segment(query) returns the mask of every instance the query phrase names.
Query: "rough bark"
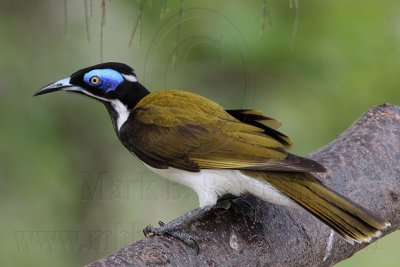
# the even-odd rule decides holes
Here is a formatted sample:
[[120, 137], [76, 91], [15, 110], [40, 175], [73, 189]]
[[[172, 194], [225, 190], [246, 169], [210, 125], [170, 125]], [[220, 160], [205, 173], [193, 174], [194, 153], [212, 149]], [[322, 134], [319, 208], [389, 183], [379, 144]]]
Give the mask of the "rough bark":
[[[200, 249], [199, 253], [179, 240], [168, 236], [147, 237], [87, 266], [153, 266], [157, 265], [168, 266], [329, 266], [348, 258], [369, 244], [349, 244], [307, 212], [266, 203], [251, 196], [247, 196], [235, 202], [231, 209], [215, 209], [208, 211], [198, 210], [199, 216], [195, 218], [186, 215], [171, 222], [180, 231], [194, 237]], [[399, 229], [400, 221], [400, 107], [384, 104], [371, 109], [335, 140], [309, 156], [326, 166], [329, 171], [317, 175], [326, 185], [391, 222], [392, 225], [383, 232], [383, 236]]]

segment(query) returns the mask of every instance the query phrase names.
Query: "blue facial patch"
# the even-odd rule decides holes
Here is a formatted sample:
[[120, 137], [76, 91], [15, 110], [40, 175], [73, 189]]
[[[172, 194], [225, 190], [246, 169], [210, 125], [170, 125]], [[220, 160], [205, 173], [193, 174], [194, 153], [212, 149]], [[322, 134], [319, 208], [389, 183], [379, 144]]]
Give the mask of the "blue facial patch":
[[[91, 71], [90, 71], [84, 75], [83, 79], [85, 83], [94, 88], [98, 88], [106, 93], [116, 90], [116, 89], [124, 80], [122, 74], [112, 69], [96, 69]], [[95, 78], [97, 77], [98, 79]]]

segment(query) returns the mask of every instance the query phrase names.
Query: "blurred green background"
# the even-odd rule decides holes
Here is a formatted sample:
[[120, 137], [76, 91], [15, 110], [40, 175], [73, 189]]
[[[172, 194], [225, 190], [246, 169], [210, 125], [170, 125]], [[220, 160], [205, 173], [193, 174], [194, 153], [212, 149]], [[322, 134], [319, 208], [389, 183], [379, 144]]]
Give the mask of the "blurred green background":
[[[107, 114], [102, 106], [86, 98], [61, 93], [34, 99], [31, 95], [42, 86], [70, 75], [75, 70], [94, 64], [104, 61], [121, 61], [133, 66], [143, 84], [155, 92], [166, 87], [195, 91], [216, 100], [227, 108], [255, 107], [283, 122], [282, 130], [297, 141], [293, 152], [305, 155], [330, 142], [371, 106], [387, 102], [400, 105], [400, 5], [399, 1], [352, 0], [329, 1], [305, 0], [300, 2], [296, 35], [292, 50], [291, 43], [296, 14], [288, 1], [268, 1], [270, 18], [263, 17], [265, 1], [199, 1], [145, 1], [140, 13], [140, 1], [106, 1], [104, 28], [101, 33], [102, 16], [101, 1], [55, 0], [15, 1], [0, 0], [0, 150], [0, 266], [78, 266], [91, 262], [141, 238], [143, 227], [149, 224], [157, 225], [158, 220], [168, 221], [197, 206], [197, 198], [192, 191], [165, 181], [151, 173], [124, 149], [116, 138]], [[337, 266], [398, 266], [400, 233], [395, 233], [380, 240]], [[139, 17], [141, 18], [130, 47], [129, 41]]]

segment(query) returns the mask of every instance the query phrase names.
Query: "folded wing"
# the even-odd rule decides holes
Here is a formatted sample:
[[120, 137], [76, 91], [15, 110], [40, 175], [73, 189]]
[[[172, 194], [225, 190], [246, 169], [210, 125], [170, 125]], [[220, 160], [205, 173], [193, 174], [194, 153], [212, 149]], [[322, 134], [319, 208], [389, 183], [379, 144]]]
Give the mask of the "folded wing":
[[186, 92], [169, 90], [151, 94], [139, 102], [129, 120], [134, 120], [129, 123], [124, 124], [120, 131], [121, 138], [126, 146], [133, 147], [136, 155], [146, 163], [156, 168], [165, 168], [172, 167], [192, 171], [198, 171], [202, 169], [230, 169], [310, 172], [325, 171], [324, 167], [314, 161], [290, 154], [285, 149], [292, 144], [291, 140], [285, 135], [272, 128], [278, 125], [276, 121], [253, 111], [244, 110], [227, 112], [219, 105], [207, 99], [192, 93]]

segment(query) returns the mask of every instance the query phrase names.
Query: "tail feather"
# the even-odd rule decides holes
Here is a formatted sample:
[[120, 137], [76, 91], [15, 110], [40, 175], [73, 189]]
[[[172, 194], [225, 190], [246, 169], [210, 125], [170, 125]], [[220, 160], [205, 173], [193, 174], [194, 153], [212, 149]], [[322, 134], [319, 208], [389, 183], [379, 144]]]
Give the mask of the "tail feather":
[[389, 226], [390, 224], [367, 210], [351, 201], [338, 193], [331, 190], [318, 181], [315, 177], [307, 173], [278, 173], [250, 171], [246, 174], [264, 181], [271, 185], [333, 229], [350, 243], [357, 242], [357, 243], [370, 242], [373, 237], [377, 237], [381, 235], [381, 230]]

